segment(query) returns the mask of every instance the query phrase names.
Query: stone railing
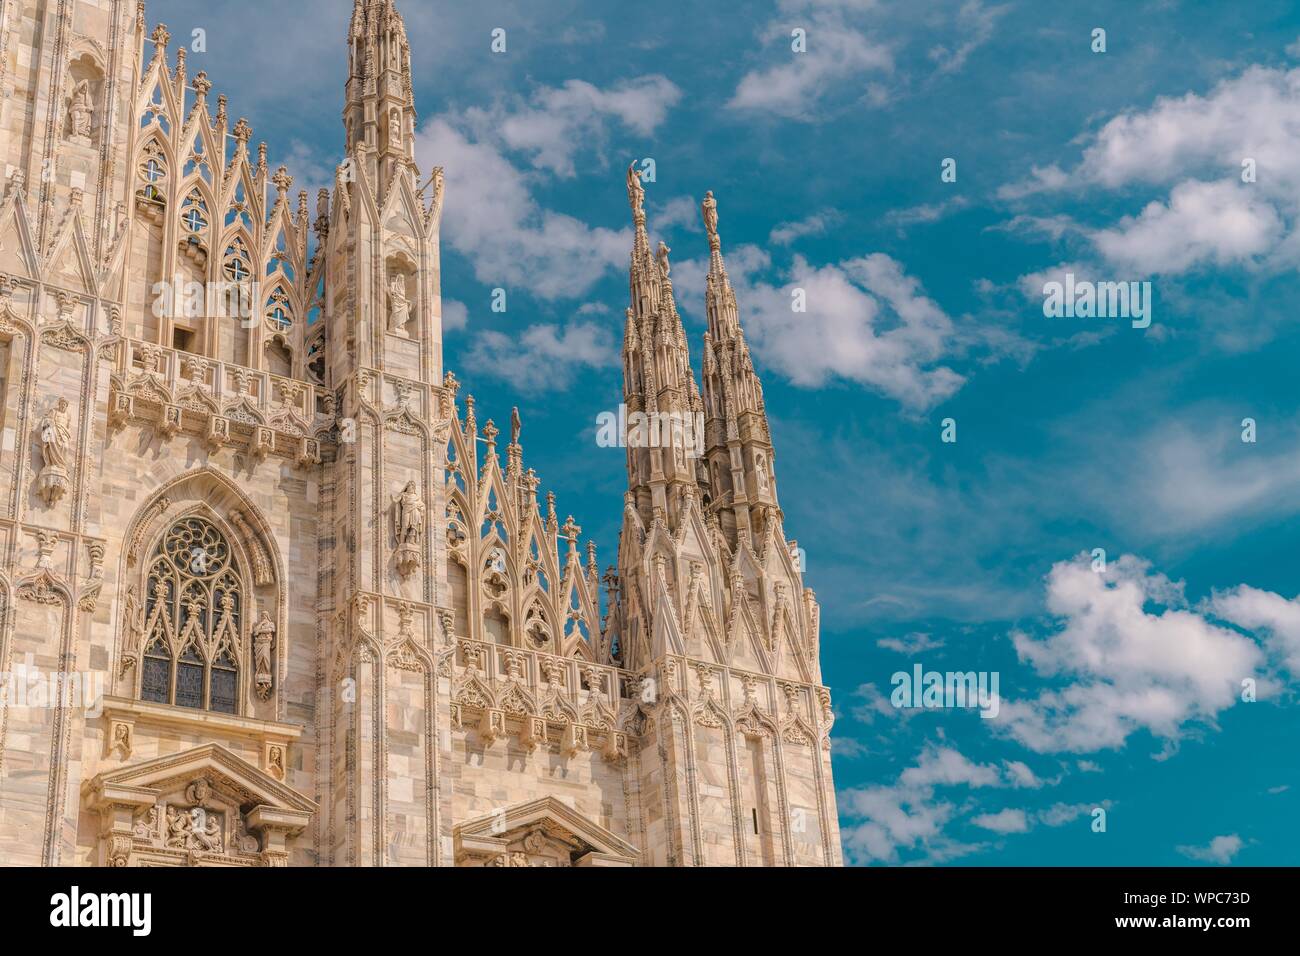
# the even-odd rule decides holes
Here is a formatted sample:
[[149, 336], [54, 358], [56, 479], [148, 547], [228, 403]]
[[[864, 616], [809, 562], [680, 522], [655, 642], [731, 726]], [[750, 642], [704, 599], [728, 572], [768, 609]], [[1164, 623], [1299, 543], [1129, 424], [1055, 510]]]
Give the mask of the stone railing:
[[[152, 424], [167, 438], [183, 433], [200, 436], [214, 449], [226, 446], [246, 447], [256, 458], [271, 454], [290, 458], [303, 467], [319, 463], [322, 433], [332, 422], [332, 394], [314, 384], [132, 339], [119, 339], [111, 382], [109, 417], [112, 428], [134, 421]], [[318, 397], [325, 409], [317, 412]]]

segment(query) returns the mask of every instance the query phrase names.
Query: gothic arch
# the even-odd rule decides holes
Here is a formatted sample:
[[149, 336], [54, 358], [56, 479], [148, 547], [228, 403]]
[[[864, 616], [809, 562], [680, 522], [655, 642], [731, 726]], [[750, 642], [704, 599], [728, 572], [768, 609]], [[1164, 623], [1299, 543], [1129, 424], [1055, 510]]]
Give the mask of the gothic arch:
[[[160, 485], [145, 499], [128, 525], [120, 560], [119, 581], [123, 582], [124, 596], [118, 616], [118, 645], [116, 678], [121, 690], [135, 699], [140, 696], [145, 636], [148, 574], [160, 540], [181, 520], [193, 516], [208, 522], [227, 540], [243, 582], [243, 603], [236, 644], [240, 675], [237, 714], [275, 719], [281, 704], [279, 689], [287, 664], [287, 636], [288, 618], [287, 579], [281, 553], [264, 513], [230, 478], [206, 466], [180, 474]], [[254, 682], [252, 631], [265, 610], [274, 626], [273, 683], [268, 695], [259, 700]]]

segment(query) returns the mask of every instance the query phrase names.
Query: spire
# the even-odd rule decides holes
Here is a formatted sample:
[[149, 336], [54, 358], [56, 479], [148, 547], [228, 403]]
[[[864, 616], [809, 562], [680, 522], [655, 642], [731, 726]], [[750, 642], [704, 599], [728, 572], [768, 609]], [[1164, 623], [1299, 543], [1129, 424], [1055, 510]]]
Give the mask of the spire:
[[738, 312], [736, 301], [725, 267], [718, 230], [717, 204], [712, 192], [708, 190], [702, 203], [701, 208], [710, 248], [710, 266], [706, 286], [706, 308], [709, 330], [715, 340], [739, 333]]
[[732, 535], [739, 531], [761, 532], [770, 512], [779, 515], [773, 465], [774, 457], [762, 390], [739, 319], [737, 300], [726, 271], [718, 228], [717, 204], [711, 191], [706, 193], [701, 209], [710, 249], [710, 266], [706, 282], [706, 306], [708, 329], [704, 336], [703, 391], [708, 449], [710, 495], [723, 508], [722, 525]]
[[409, 45], [403, 21], [392, 0], [355, 0], [349, 35], [349, 78], [347, 82], [344, 115], [347, 153], [367, 168], [384, 192], [399, 172], [414, 169], [414, 134], [416, 123]]
[[644, 206], [645, 190], [635, 163], [627, 169], [627, 193], [633, 217], [634, 233], [629, 272], [630, 305], [627, 310], [623, 344], [624, 376], [624, 401], [628, 414], [628, 455], [629, 489], [634, 492], [638, 507], [647, 518], [655, 507], [665, 510], [671, 523], [676, 521], [679, 494], [668, 494], [669, 489], [685, 490], [697, 484], [696, 467], [700, 442], [695, 440], [697, 426], [702, 426], [703, 404], [690, 364], [689, 350], [681, 317], [676, 306], [671, 277], [670, 248], [661, 241], [652, 253]]

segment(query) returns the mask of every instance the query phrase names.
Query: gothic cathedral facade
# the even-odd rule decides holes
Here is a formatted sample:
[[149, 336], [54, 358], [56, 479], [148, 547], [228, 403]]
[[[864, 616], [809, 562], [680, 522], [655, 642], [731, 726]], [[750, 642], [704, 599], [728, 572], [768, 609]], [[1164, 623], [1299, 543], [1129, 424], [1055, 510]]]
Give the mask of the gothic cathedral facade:
[[832, 709], [819, 664], [818, 608], [783, 526], [766, 411], [724, 262], [712, 194], [702, 204], [711, 255], [701, 381], [697, 386], [664, 246], [651, 250], [639, 176], [628, 170], [634, 232], [623, 354], [627, 417], [680, 416], [703, 422], [700, 454], [678, 442], [630, 442], [617, 565], [600, 574], [594, 548], [525, 464], [517, 416], [507, 442], [443, 366], [440, 270], [441, 169], [417, 170], [409, 42], [392, 0], [357, 0], [346, 47], [345, 160], [314, 208], [210, 87], [136, 0], [0, 0], [0, 672], [0, 864], [114, 866], [840, 865], [841, 857], [829, 748]]

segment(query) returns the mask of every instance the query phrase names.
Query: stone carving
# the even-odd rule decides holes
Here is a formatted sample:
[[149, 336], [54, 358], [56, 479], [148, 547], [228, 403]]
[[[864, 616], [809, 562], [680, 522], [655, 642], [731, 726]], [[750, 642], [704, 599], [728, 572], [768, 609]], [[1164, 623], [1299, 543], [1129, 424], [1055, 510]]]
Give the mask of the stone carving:
[[394, 523], [397, 546], [396, 556], [397, 568], [404, 578], [420, 567], [425, 517], [425, 505], [414, 480], [407, 482], [401, 494], [393, 497]]
[[643, 207], [645, 191], [641, 181], [641, 177], [635, 163], [628, 166], [627, 179], [627, 186], [629, 201], [634, 213], [643, 214]]
[[242, 512], [236, 510], [229, 513], [230, 520], [235, 529], [245, 541], [252, 560], [255, 584], [260, 587], [272, 584], [274, 580], [270, 560], [258, 537], [249, 526]]
[[669, 259], [669, 254], [671, 250], [663, 241], [659, 241], [656, 257], [658, 267], [661, 277], [666, 280], [669, 278], [671, 266]]
[[71, 439], [71, 416], [67, 399], [59, 398], [53, 407], [48, 411], [39, 424], [39, 432], [43, 465], [38, 477], [38, 492], [48, 506], [53, 506], [69, 488], [68, 467]]
[[188, 809], [173, 807], [167, 807], [167, 832], [165, 845], [170, 848], [213, 853], [224, 853], [220, 814], [211, 812], [199, 805]]
[[715, 247], [718, 242], [718, 224], [717, 205], [712, 192], [708, 190], [702, 204], [702, 215], [711, 248]]
[[128, 723], [114, 722], [112, 730], [112, 737], [110, 749], [110, 754], [116, 754], [123, 760], [129, 759], [132, 753], [131, 732], [131, 727]]
[[254, 655], [255, 685], [258, 696], [264, 700], [269, 698], [273, 687], [272, 666], [272, 652], [276, 627], [268, 612], [263, 610], [260, 618], [253, 628], [252, 637]]
[[409, 336], [407, 326], [410, 320], [410, 304], [407, 296], [405, 278], [399, 274], [393, 274], [389, 280], [388, 292], [390, 303], [388, 331], [404, 337]]
[[72, 136], [89, 139], [92, 134], [94, 112], [91, 97], [89, 82], [83, 79], [75, 86], [69, 109], [69, 127]]

